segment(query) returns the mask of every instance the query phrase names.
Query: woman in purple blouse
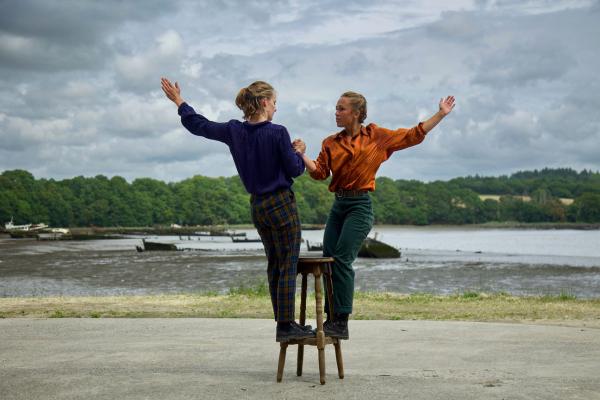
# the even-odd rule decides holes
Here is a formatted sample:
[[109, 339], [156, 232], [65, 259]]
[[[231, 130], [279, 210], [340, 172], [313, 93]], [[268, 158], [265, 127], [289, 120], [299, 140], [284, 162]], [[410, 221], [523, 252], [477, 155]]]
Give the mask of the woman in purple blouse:
[[161, 86], [166, 96], [177, 105], [182, 124], [193, 134], [225, 143], [229, 149], [240, 177], [246, 189], [250, 194], [251, 211], [253, 222], [260, 235], [268, 261], [267, 273], [274, 316], [277, 322], [276, 341], [281, 342], [315, 336], [310, 327], [302, 327], [294, 321], [297, 266], [300, 248], [301, 230], [294, 193], [291, 189], [293, 178], [304, 173], [304, 164], [300, 155], [293, 149], [289, 134], [284, 126], [271, 123], [276, 107], [276, 93], [272, 86], [262, 81], [257, 81], [239, 91], [235, 103], [244, 112], [243, 121], [233, 120], [222, 123], [211, 121], [199, 114], [182, 99], [179, 83], [172, 84], [167, 78], [161, 78]]

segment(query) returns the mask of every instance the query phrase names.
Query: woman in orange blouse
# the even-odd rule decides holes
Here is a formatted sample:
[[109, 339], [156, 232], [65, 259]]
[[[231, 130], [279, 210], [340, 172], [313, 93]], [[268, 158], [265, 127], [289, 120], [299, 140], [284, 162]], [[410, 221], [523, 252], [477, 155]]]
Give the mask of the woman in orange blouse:
[[324, 328], [326, 335], [343, 339], [349, 339], [347, 320], [352, 311], [354, 286], [354, 272], [352, 265], [363, 242], [373, 225], [373, 212], [369, 192], [375, 191], [375, 176], [380, 165], [390, 157], [393, 152], [421, 143], [428, 132], [436, 126], [454, 108], [455, 100], [452, 95], [440, 100], [438, 112], [428, 119], [409, 129], [392, 130], [380, 127], [372, 123], [366, 126], [362, 124], [367, 115], [367, 102], [363, 95], [353, 92], [345, 92], [337, 101], [335, 116], [337, 126], [344, 129], [328, 137], [323, 141], [320, 153], [315, 161], [308, 158], [304, 153], [306, 146], [301, 140], [294, 141], [294, 147], [301, 155], [312, 178], [322, 181], [332, 174], [329, 190], [336, 195], [326, 224], [323, 242], [323, 256], [334, 258], [333, 279], [334, 292], [333, 301], [334, 316], [328, 315]]

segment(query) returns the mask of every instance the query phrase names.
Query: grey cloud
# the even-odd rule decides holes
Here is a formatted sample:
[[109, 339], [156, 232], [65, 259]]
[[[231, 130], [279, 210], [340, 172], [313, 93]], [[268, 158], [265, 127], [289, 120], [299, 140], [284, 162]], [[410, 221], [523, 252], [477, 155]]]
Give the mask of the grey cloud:
[[[321, 76], [324, 87], [319, 90], [321, 100], [326, 89], [333, 105], [341, 90], [351, 88], [361, 91], [364, 87], [370, 106], [370, 120], [389, 127], [410, 126], [417, 121], [416, 115], [423, 108], [427, 116], [435, 112], [437, 101], [441, 95], [452, 93], [459, 96], [459, 109], [432, 134], [440, 139], [428, 140], [420, 149], [411, 149], [411, 155], [423, 154], [424, 160], [414, 159], [419, 168], [430, 158], [445, 160], [451, 166], [441, 171], [439, 164], [432, 163], [422, 171], [450, 177], [454, 174], [505, 171], [515, 165], [519, 168], [538, 167], [557, 164], [548, 154], [559, 154], [544, 147], [554, 145], [543, 140], [544, 126], [542, 122], [535, 123], [531, 118], [539, 115], [537, 109], [518, 111], [530, 100], [538, 96], [537, 90], [545, 87], [551, 96], [532, 101], [539, 105], [557, 97], [556, 87], [565, 84], [564, 79], [580, 66], [570, 55], [574, 50], [559, 42], [557, 47], [534, 45], [509, 36], [505, 51], [506, 58], [496, 58], [496, 68], [504, 67], [514, 75], [487, 77], [486, 85], [468, 86], [477, 77], [483, 77], [471, 61], [478, 58], [491, 62], [494, 48], [486, 48], [500, 35], [494, 30], [485, 31], [485, 21], [476, 30], [460, 32], [460, 38], [450, 47], [447, 36], [438, 34], [437, 39], [419, 37], [420, 32], [395, 33], [376, 39], [366, 39], [355, 42], [353, 47], [367, 49], [376, 62], [364, 71], [349, 71], [353, 80], [359, 84], [349, 84], [350, 80], [336, 77], [337, 62], [357, 51], [344, 45], [292, 50], [296, 54], [287, 54], [290, 66], [287, 79], [301, 80], [306, 91], [295, 87], [292, 92], [299, 99], [311, 100], [310, 88], [318, 88]], [[323, 137], [336, 129], [325, 106], [321, 105], [313, 110], [300, 112], [296, 115], [279, 113], [278, 117], [309, 132], [307, 138], [319, 144]], [[556, 16], [550, 16], [540, 23], [535, 17], [513, 20], [506, 16], [497, 23], [526, 36], [531, 29], [537, 34], [557, 25]], [[381, 171], [398, 177], [405, 173], [406, 168], [395, 168], [396, 164], [403, 165], [403, 157], [392, 158]], [[549, 59], [558, 66], [543, 70], [539, 63]], [[572, 149], [571, 163], [578, 166], [576, 149]], [[514, 92], [498, 91], [500, 85], [514, 87]], [[555, 60], [551, 54], [557, 48], [561, 59]], [[520, 61], [511, 61], [515, 47]], [[309, 151], [318, 151], [318, 145], [309, 143]], [[323, 122], [314, 124], [306, 122], [312, 119], [307, 114]], [[444, 132], [452, 129], [456, 134], [444, 136]], [[535, 76], [530, 64], [540, 69]], [[288, 50], [278, 49], [277, 54], [284, 54]], [[367, 76], [368, 81], [361, 81], [363, 75]], [[422, 96], [428, 93], [432, 95], [429, 99]], [[462, 93], [450, 92], [459, 88]], [[448, 46], [456, 55], [449, 54]], [[287, 82], [283, 87], [294, 86]], [[467, 15], [465, 21], [475, 16]], [[454, 24], [460, 25], [460, 17]], [[414, 176], [423, 176], [421, 171]]]
[[547, 43], [545, 38], [530, 40], [519, 38], [514, 38], [509, 45], [504, 48], [495, 48], [484, 54], [482, 58], [477, 64], [477, 72], [472, 82], [479, 84], [484, 84], [499, 88], [504, 87], [522, 86], [528, 84], [534, 84], [542, 80], [557, 80], [564, 76], [573, 65], [574, 61], [567, 50], [559, 46], [552, 46]]
[[456, 41], [463, 44], [467, 42], [472, 45], [479, 46], [479, 42], [482, 36], [488, 32], [490, 23], [495, 26], [496, 22], [485, 17], [482, 13], [474, 11], [450, 11], [442, 13], [440, 20], [429, 25], [425, 29], [429, 34], [438, 38], [438, 40], [447, 40]]
[[[325, 104], [317, 104], [305, 102], [296, 103], [292, 102], [287, 102], [280, 105], [277, 113], [274, 122], [286, 126], [292, 140], [296, 138], [300, 138], [306, 143], [307, 147], [306, 154], [312, 158], [316, 158], [321, 148], [321, 142], [327, 136], [339, 130], [335, 125], [334, 108]], [[332, 99], [332, 105], [336, 101]]]
[[[418, 111], [414, 100], [402, 95], [402, 93], [393, 93], [377, 98], [371, 99], [367, 98], [368, 104], [368, 121], [375, 121], [378, 125], [394, 129], [402, 127], [408, 128], [414, 126], [419, 122], [417, 117]], [[431, 115], [435, 110], [435, 104], [430, 105]]]
[[370, 70], [372, 66], [365, 54], [360, 51], [356, 50], [346, 58], [341, 60], [335, 64], [335, 70], [344, 75], [353, 75], [359, 73], [363, 73]]
[[9, 97], [12, 101], [6, 103], [4, 110], [14, 116], [33, 119], [39, 119], [53, 117], [62, 117], [79, 112], [81, 110], [96, 110], [105, 107], [111, 103], [109, 96], [112, 86], [111, 82], [99, 75], [92, 77], [64, 72], [53, 74], [52, 79], [47, 79], [45, 74], [34, 73], [29, 75], [29, 79], [23, 80], [18, 84], [0, 86], [0, 93], [6, 94], [2, 98]]
[[574, 8], [588, 7], [594, 3], [594, 0], [571, 0], [567, 2], [560, 0], [476, 0], [475, 3], [477, 7], [488, 10], [492, 9], [493, 10], [512, 11], [517, 10], [521, 12], [532, 13], [545, 13]]
[[584, 80], [578, 85], [573, 86], [570, 92], [565, 94], [549, 104], [540, 114], [540, 123], [543, 130], [553, 137], [554, 140], [562, 142], [573, 140], [579, 142], [594, 139], [600, 145], [600, 119], [596, 117], [598, 108], [600, 110], [600, 100], [597, 95], [600, 86], [595, 79], [591, 78], [588, 82]]
[[465, 62], [475, 69], [472, 82], [476, 84], [488, 85], [497, 89], [537, 84], [541, 81], [554, 81], [562, 78], [578, 64], [572, 46], [572, 37], [566, 38], [559, 27], [570, 24], [572, 17], [569, 12], [553, 13], [543, 16], [528, 16], [508, 17], [501, 14], [489, 14], [475, 11], [443, 13], [441, 20], [431, 25], [428, 30], [440, 40], [446, 40], [469, 45], [468, 51], [462, 52]]
[[[92, 141], [80, 146], [69, 144], [54, 146], [50, 143], [44, 143], [39, 145], [34, 157], [24, 158], [21, 153], [13, 151], [2, 144], [0, 148], [0, 169], [22, 168], [33, 172], [35, 176], [50, 176], [64, 178], [81, 174], [91, 176], [102, 174], [110, 176], [119, 175], [131, 180], [137, 177], [151, 176], [166, 180], [172, 180], [175, 175], [179, 180], [197, 174], [204, 174], [211, 167], [210, 163], [206, 164], [201, 161], [206, 159], [221, 160], [220, 165], [232, 163], [225, 145], [194, 137], [182, 129], [173, 136], [154, 140], [141, 141], [132, 139], [116, 139], [99, 135]], [[235, 174], [235, 168], [220, 168], [228, 176]], [[163, 173], [170, 170], [169, 176]], [[205, 171], [200, 171], [202, 165]], [[10, 168], [3, 167], [10, 164]]]
[[206, 90], [211, 99], [233, 101], [239, 90], [253, 81], [260, 79], [265, 80], [264, 76], [261, 77], [258, 71], [261, 67], [255, 63], [253, 57], [235, 56], [224, 54], [220, 54], [208, 59], [200, 59], [203, 65], [203, 70], [198, 79], [193, 81], [193, 85], [204, 90]]
[[[327, 1], [274, 3], [231, 1], [174, 3], [177, 10], [136, 3], [53, 3], [64, 19], [50, 15], [46, 26], [35, 24], [48, 9], [32, 1], [24, 4], [36, 10], [22, 26], [1, 16], [0, 34], [18, 41], [0, 43], [0, 59], [3, 72], [0, 83], [0, 169], [26, 168], [38, 176], [65, 177], [77, 175], [115, 174], [131, 179], [143, 175], [165, 180], [180, 180], [195, 174], [228, 176], [236, 173], [226, 145], [190, 135], [181, 125], [174, 106], [158, 89], [161, 74], [181, 82], [184, 99], [220, 122], [241, 116], [233, 102], [238, 90], [257, 78], [269, 81], [278, 90], [278, 110], [274, 122], [286, 125], [292, 137], [300, 136], [307, 142], [309, 155], [316, 157], [324, 137], [338, 130], [333, 117], [336, 98], [347, 89], [363, 92], [369, 102], [369, 121], [389, 128], [408, 127], [436, 112], [439, 97], [453, 93], [458, 98], [458, 108], [431, 133], [423, 144], [396, 154], [382, 166], [379, 175], [397, 178], [442, 179], [471, 174], [505, 174], [518, 169], [566, 166], [597, 169], [600, 143], [596, 70], [600, 69], [600, 56], [588, 38], [600, 36], [597, 8], [532, 13], [540, 3], [528, 2], [524, 17], [517, 4], [499, 3], [472, 10], [443, 13], [437, 22], [418, 24], [408, 29], [400, 21], [396, 30], [337, 41], [304, 36], [306, 32], [325, 32], [336, 18], [372, 17], [398, 6], [393, 2]], [[403, 16], [413, 13], [415, 19], [432, 11], [412, 2], [392, 15]], [[26, 53], [17, 46], [20, 39], [31, 40], [30, 45], [52, 44], [46, 53]], [[26, 16], [22, 6], [9, 9], [11, 18]], [[37, 134], [41, 127], [49, 136]], [[92, 17], [98, 8], [98, 21]], [[83, 30], [80, 37], [70, 37]]]
[[0, 30], [6, 32], [28, 38], [32, 37], [46, 39], [50, 42], [59, 42], [65, 46], [81, 44], [93, 44], [101, 38], [104, 34], [125, 21], [147, 22], [158, 17], [163, 13], [169, 13], [174, 10], [174, 6], [159, 0], [147, 0], [143, 2], [143, 6], [135, 2], [127, 2], [116, 0], [107, 0], [100, 2], [62, 1], [28, 0], [4, 0], [1, 7], [3, 11], [0, 15]]
[[[102, 61], [108, 50], [105, 45], [99, 44], [95, 47], [91, 47], [84, 45], [76, 45], [67, 47], [62, 44], [53, 43], [43, 39], [37, 38], [22, 40], [5, 35], [0, 34], [0, 61], [1, 69], [6, 70], [17, 69], [13, 72], [21, 76], [24, 70], [43, 72], [54, 71], [67, 69], [74, 70], [85, 68], [101, 68], [103, 65]], [[12, 45], [11, 42], [17, 42]]]
[[116, 76], [115, 83], [120, 91], [130, 91], [138, 93], [145, 93], [156, 89], [159, 84], [159, 80], [161, 76], [170, 76], [178, 72], [184, 58], [184, 46], [181, 37], [177, 31], [170, 30], [162, 33], [147, 44], [147, 47], [142, 50], [127, 54], [118, 54], [115, 59], [113, 65]]
[[3, 11], [0, 15], [0, 63], [3, 69], [16, 68], [20, 70], [47, 71], [86, 69], [100, 69], [111, 50], [105, 38], [111, 35], [112, 31], [125, 21], [147, 22], [160, 16], [162, 13], [172, 11], [172, 6], [158, 0], [145, 2], [143, 8], [133, 2], [124, 2], [115, 0], [99, 2], [25, 0], [13, 1], [5, 0], [2, 6]]

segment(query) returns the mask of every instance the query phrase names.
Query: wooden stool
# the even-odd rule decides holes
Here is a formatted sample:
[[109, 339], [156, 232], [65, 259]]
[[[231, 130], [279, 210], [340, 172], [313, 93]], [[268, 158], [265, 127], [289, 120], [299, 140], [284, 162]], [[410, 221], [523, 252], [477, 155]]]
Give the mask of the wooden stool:
[[332, 268], [333, 258], [301, 257], [299, 260], [297, 270], [299, 274], [302, 274], [302, 282], [300, 312], [300, 325], [305, 325], [306, 313], [307, 275], [312, 274], [315, 280], [316, 313], [317, 325], [316, 338], [300, 339], [280, 343], [280, 348], [279, 361], [277, 375], [277, 382], [281, 382], [285, 363], [286, 352], [288, 345], [298, 345], [297, 376], [301, 376], [302, 372], [304, 349], [304, 345], [312, 345], [317, 346], [318, 352], [320, 379], [320, 384], [325, 384], [325, 344], [334, 344], [339, 378], [344, 379], [343, 362], [341, 348], [341, 342], [339, 338], [326, 337], [323, 330], [323, 315], [322, 292], [321, 276], [325, 277], [326, 292], [328, 299], [330, 316], [333, 317], [333, 301]]

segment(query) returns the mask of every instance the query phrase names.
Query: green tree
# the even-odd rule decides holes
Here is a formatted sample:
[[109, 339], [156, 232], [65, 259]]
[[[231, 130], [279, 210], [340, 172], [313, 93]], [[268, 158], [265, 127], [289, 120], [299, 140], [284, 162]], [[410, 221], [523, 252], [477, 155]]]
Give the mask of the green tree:
[[581, 196], [577, 197], [571, 207], [573, 211], [570, 211], [574, 214], [576, 222], [587, 222], [589, 223], [600, 222], [600, 194], [594, 193], [583, 193]]

